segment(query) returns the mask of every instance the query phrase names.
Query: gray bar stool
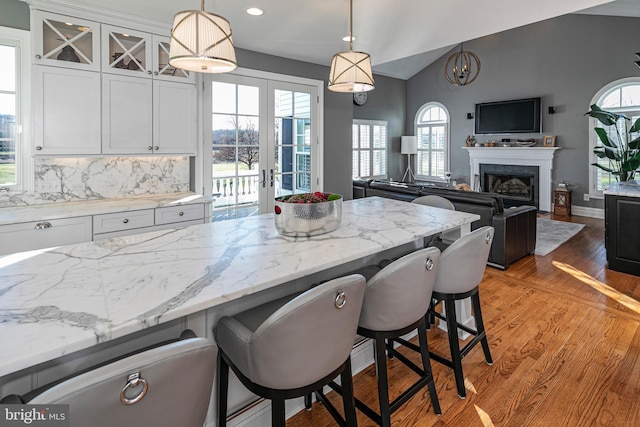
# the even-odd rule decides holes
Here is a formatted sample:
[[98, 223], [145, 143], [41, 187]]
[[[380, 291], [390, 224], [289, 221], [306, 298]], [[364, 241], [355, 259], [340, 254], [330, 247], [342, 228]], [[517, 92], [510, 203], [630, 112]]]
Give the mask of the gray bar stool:
[[[451, 357], [451, 361], [437, 354], [431, 353], [431, 358], [453, 369], [458, 393], [461, 398], [465, 398], [464, 376], [462, 368], [462, 360], [476, 344], [481, 343], [487, 364], [492, 365], [492, 360], [482, 317], [479, 293], [479, 286], [484, 274], [494, 234], [494, 227], [485, 226], [463, 236], [451, 244], [442, 254], [433, 293], [433, 301], [427, 317], [434, 316], [446, 321]], [[455, 305], [455, 301], [470, 298], [476, 325], [476, 331], [457, 322]], [[461, 350], [459, 343], [458, 328], [474, 336]], [[445, 316], [434, 309], [435, 301], [445, 301]]]
[[350, 357], [365, 292], [365, 280], [363, 276], [355, 274], [325, 282], [298, 295], [289, 296], [257, 307], [233, 316], [221, 318], [214, 331], [219, 348], [218, 427], [226, 426], [229, 367], [233, 371], [245, 387], [255, 394], [272, 401], [272, 426], [285, 426], [285, 400], [308, 395], [328, 384], [340, 374], [344, 392], [343, 402], [346, 421], [331, 404], [326, 407], [340, 425], [357, 426], [353, 395]]
[[[425, 318], [431, 298], [441, 251], [434, 247], [419, 250], [404, 256], [384, 267], [367, 282], [365, 297], [358, 327], [358, 334], [374, 340], [378, 382], [379, 414], [359, 399], [355, 399], [357, 408], [379, 425], [386, 427], [391, 426], [391, 414], [427, 385], [435, 414], [441, 414], [440, 408], [430, 364], [427, 340]], [[421, 377], [393, 401], [389, 401], [389, 383], [385, 349]], [[417, 366], [397, 350], [393, 350], [392, 345], [393, 340], [404, 342], [399, 337], [417, 329], [422, 359], [422, 367]], [[333, 382], [330, 386], [340, 393], [342, 388]]]
[[213, 368], [216, 359], [217, 347], [205, 338], [198, 338], [190, 331], [185, 331], [180, 339], [161, 343], [156, 346], [106, 362], [32, 391], [22, 396], [12, 395], [2, 399], [2, 403], [57, 404], [69, 404], [69, 422], [72, 427], [145, 426], [173, 427], [177, 426], [192, 427], [201, 427], [205, 421], [211, 397], [215, 372]]

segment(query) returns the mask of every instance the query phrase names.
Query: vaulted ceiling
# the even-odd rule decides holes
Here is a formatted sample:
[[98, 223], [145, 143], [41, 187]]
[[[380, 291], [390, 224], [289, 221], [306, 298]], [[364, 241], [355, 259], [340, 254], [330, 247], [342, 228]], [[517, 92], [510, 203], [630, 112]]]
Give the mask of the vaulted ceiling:
[[[353, 0], [353, 16], [354, 50], [369, 52], [375, 73], [405, 79], [409, 78], [461, 42], [566, 14], [574, 12], [634, 16], [640, 16], [640, 0], [493, 0], [469, 1], [417, 0]], [[334, 53], [348, 49], [348, 43], [341, 40], [349, 31], [349, 0], [205, 0], [205, 10], [224, 16], [231, 22], [234, 44], [240, 48], [328, 66]], [[170, 25], [176, 11], [200, 8], [200, 1], [194, 0], [53, 0], [59, 3], [90, 7], [145, 17]], [[245, 11], [250, 7], [259, 7], [265, 12], [262, 16], [250, 16]]]

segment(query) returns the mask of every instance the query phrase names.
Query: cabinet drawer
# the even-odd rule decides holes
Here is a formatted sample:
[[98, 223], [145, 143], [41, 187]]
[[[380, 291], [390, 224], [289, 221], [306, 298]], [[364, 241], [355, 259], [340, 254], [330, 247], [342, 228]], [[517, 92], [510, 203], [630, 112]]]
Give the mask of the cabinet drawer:
[[4, 255], [17, 252], [39, 249], [92, 241], [92, 223], [90, 215], [83, 217], [79, 217], [22, 223], [5, 225], [0, 226], [0, 255]]
[[194, 204], [192, 205], [186, 205], [156, 208], [155, 211], [155, 223], [156, 225], [173, 223], [186, 221], [190, 221], [196, 219], [202, 219], [205, 217], [203, 204]]
[[137, 228], [153, 226], [154, 224], [154, 213], [153, 209], [147, 209], [145, 210], [140, 210], [97, 215], [93, 215], [93, 235], [97, 234], [117, 231], [128, 230]]

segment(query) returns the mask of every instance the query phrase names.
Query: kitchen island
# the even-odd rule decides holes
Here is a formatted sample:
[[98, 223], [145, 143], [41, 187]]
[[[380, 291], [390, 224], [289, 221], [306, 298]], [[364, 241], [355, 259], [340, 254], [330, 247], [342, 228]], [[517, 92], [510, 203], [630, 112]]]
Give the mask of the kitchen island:
[[[331, 233], [305, 238], [284, 237], [278, 234], [271, 214], [193, 226], [182, 229], [161, 231], [10, 255], [0, 258], [0, 391], [6, 394], [5, 385], [15, 380], [16, 372], [30, 373], [29, 369], [63, 356], [131, 335], [152, 327], [181, 319], [200, 316], [219, 307], [228, 311], [231, 303], [238, 310], [247, 308], [243, 302], [251, 300], [254, 305], [263, 302], [249, 297], [257, 295], [267, 298], [288, 283], [296, 283], [306, 288], [319, 278], [340, 275], [346, 267], [398, 248], [421, 246], [423, 237], [458, 228], [467, 233], [478, 215], [435, 208], [377, 197], [344, 202], [341, 227]], [[195, 332], [211, 337], [210, 327], [216, 316], [208, 314], [203, 326]], [[10, 390], [19, 393], [27, 390]]]

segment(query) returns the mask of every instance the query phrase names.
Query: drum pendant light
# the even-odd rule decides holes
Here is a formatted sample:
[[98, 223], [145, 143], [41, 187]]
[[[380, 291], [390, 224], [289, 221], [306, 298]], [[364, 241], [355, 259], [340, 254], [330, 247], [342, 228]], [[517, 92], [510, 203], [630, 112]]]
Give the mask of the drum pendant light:
[[232, 40], [232, 32], [229, 22], [224, 17], [204, 11], [204, 0], [201, 0], [201, 10], [189, 10], [176, 13], [170, 42], [169, 64], [174, 67], [195, 72], [210, 73], [224, 73], [234, 71], [237, 67], [234, 46]]
[[352, 6], [353, 0], [350, 0], [350, 23], [349, 46], [349, 51], [341, 52], [334, 55], [332, 60], [328, 85], [328, 89], [335, 92], [366, 92], [374, 89], [374, 80], [372, 74], [370, 54], [362, 52], [354, 51], [352, 46], [353, 42], [353, 8]]

